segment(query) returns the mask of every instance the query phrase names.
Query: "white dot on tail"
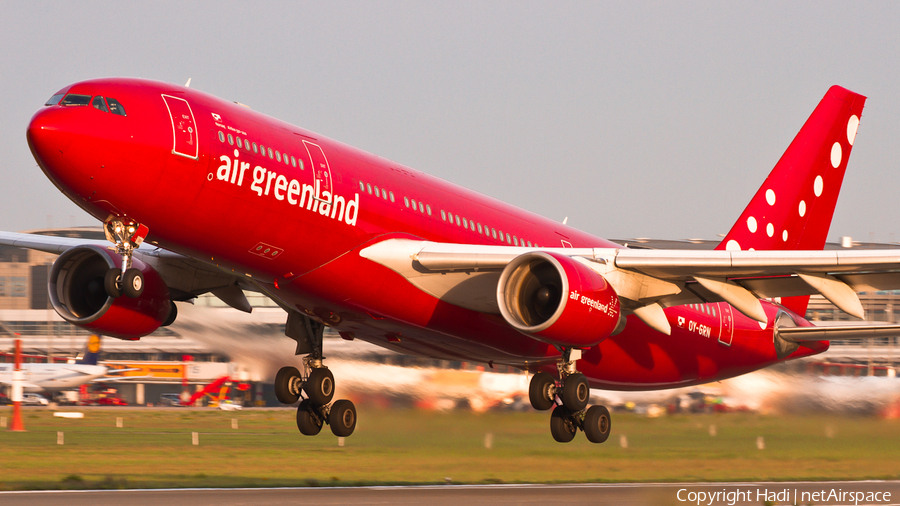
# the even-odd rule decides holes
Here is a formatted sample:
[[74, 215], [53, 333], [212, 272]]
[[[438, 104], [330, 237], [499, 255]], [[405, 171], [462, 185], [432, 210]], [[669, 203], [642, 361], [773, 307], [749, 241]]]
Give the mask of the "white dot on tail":
[[766, 230], [768, 237], [773, 237], [774, 233], [774, 227], [772, 223], [769, 223], [767, 226]]
[[747, 223], [748, 229], [751, 233], [755, 233], [757, 230], [757, 222], [755, 218], [751, 216], [747, 219]]
[[729, 240], [726, 245], [726, 251], [739, 251], [742, 249], [741, 248], [738, 242], [734, 240]]
[[841, 147], [839, 142], [835, 142], [832, 147], [831, 154], [831, 163], [834, 168], [836, 168], [840, 165], [842, 153]]
[[769, 205], [772, 206], [775, 204], [776, 198], [775, 192], [771, 189], [766, 190], [766, 200]]
[[787, 230], [784, 230], [782, 234], [782, 240], [785, 242], [787, 242], [788, 237], [788, 233]]
[[848, 122], [847, 129], [847, 133], [848, 141], [851, 146], [853, 145], [858, 128], [860, 121], [857, 115], [852, 115]]
[[814, 193], [816, 197], [821, 196], [821, 195], [823, 191], [823, 180], [821, 176], [817, 176], [814, 182]]
[[801, 200], [799, 204], [799, 216], [801, 217], [805, 216], [806, 210], [806, 206], [805, 201]]

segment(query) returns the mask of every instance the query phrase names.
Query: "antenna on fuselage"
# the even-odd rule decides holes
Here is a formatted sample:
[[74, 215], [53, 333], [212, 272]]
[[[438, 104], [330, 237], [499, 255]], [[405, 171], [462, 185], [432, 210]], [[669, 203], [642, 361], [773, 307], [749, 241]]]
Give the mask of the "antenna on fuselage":
[[563, 219], [562, 224], [564, 225], [568, 224], [567, 223], [568, 218], [567, 216]]
[[184, 86], [184, 87], [189, 88], [191, 81], [191, 79], [190, 76]]

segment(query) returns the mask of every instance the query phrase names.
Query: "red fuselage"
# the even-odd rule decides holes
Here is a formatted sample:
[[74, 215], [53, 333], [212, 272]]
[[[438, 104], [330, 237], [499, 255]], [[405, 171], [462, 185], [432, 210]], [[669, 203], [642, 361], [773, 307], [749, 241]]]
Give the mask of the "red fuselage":
[[[440, 242], [533, 247], [621, 247], [604, 240], [215, 97], [176, 85], [133, 79], [100, 79], [75, 84], [59, 92], [113, 98], [128, 115], [124, 116], [90, 106], [52, 105], [37, 111], [28, 128], [28, 141], [41, 168], [62, 192], [96, 218], [127, 217], [150, 227], [148, 240], [164, 248], [201, 259], [270, 287], [282, 301], [328, 324], [347, 338], [358, 338], [397, 351], [450, 360], [506, 364], [530, 368], [554, 367], [560, 351], [513, 329], [502, 317], [461, 308], [424, 293], [396, 272], [359, 256], [360, 249], [392, 237]], [[630, 315], [624, 331], [587, 350], [578, 365], [594, 387], [625, 390], [666, 388], [713, 381], [749, 372], [779, 361], [773, 343], [773, 323], [783, 306], [762, 302], [770, 321], [765, 328], [723, 303], [666, 308], [672, 335], [660, 334]], [[788, 359], [823, 352], [827, 343], [813, 343], [799, 348]], [[788, 312], [798, 325], [809, 325], [803, 318]]]

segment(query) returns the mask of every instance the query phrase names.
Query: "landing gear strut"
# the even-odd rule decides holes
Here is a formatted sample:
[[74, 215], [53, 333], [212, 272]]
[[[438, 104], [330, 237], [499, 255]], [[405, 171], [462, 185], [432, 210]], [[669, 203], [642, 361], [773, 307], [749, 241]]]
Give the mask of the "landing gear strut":
[[586, 376], [576, 370], [575, 363], [581, 356], [581, 350], [573, 349], [564, 349], [562, 360], [557, 364], [560, 380], [556, 380], [547, 372], [538, 372], [532, 378], [529, 389], [529, 396], [532, 406], [538, 410], [547, 410], [554, 407], [550, 422], [552, 437], [559, 442], [570, 442], [581, 428], [590, 442], [601, 443], [608, 439], [611, 427], [611, 419], [608, 409], [603, 406], [595, 406], [587, 407], [590, 395], [590, 388]]
[[340, 437], [350, 436], [356, 427], [357, 413], [354, 404], [348, 400], [339, 400], [332, 402], [335, 391], [335, 381], [332, 372], [323, 364], [322, 347], [322, 338], [324, 331], [324, 325], [301, 315], [290, 313], [287, 326], [287, 335], [297, 341], [297, 354], [310, 353], [302, 359], [307, 373], [305, 378], [297, 368], [288, 366], [280, 369], [276, 375], [275, 384], [275, 393], [279, 401], [285, 404], [293, 404], [305, 396], [298, 406], [296, 421], [299, 430], [302, 434], [310, 436], [318, 434], [326, 423], [330, 426], [333, 434]]
[[149, 230], [146, 226], [137, 223], [133, 221], [124, 222], [120, 220], [110, 220], [105, 223], [104, 230], [106, 238], [115, 245], [116, 253], [122, 256], [122, 269], [113, 268], [108, 271], [104, 277], [104, 287], [106, 292], [110, 297], [117, 298], [123, 294], [130, 298], [137, 298], [142, 294], [144, 286], [143, 276], [140, 270], [132, 267], [132, 260], [133, 250], [141, 245]]

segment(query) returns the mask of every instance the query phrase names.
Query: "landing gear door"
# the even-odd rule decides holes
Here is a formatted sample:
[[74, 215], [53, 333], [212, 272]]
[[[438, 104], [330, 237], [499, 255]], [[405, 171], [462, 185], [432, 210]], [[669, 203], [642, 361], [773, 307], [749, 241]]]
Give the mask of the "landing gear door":
[[199, 149], [198, 134], [192, 111], [187, 101], [181, 98], [171, 96], [163, 94], [162, 97], [167, 107], [171, 120], [173, 136], [173, 145], [172, 154], [181, 156], [192, 159], [198, 159]]

